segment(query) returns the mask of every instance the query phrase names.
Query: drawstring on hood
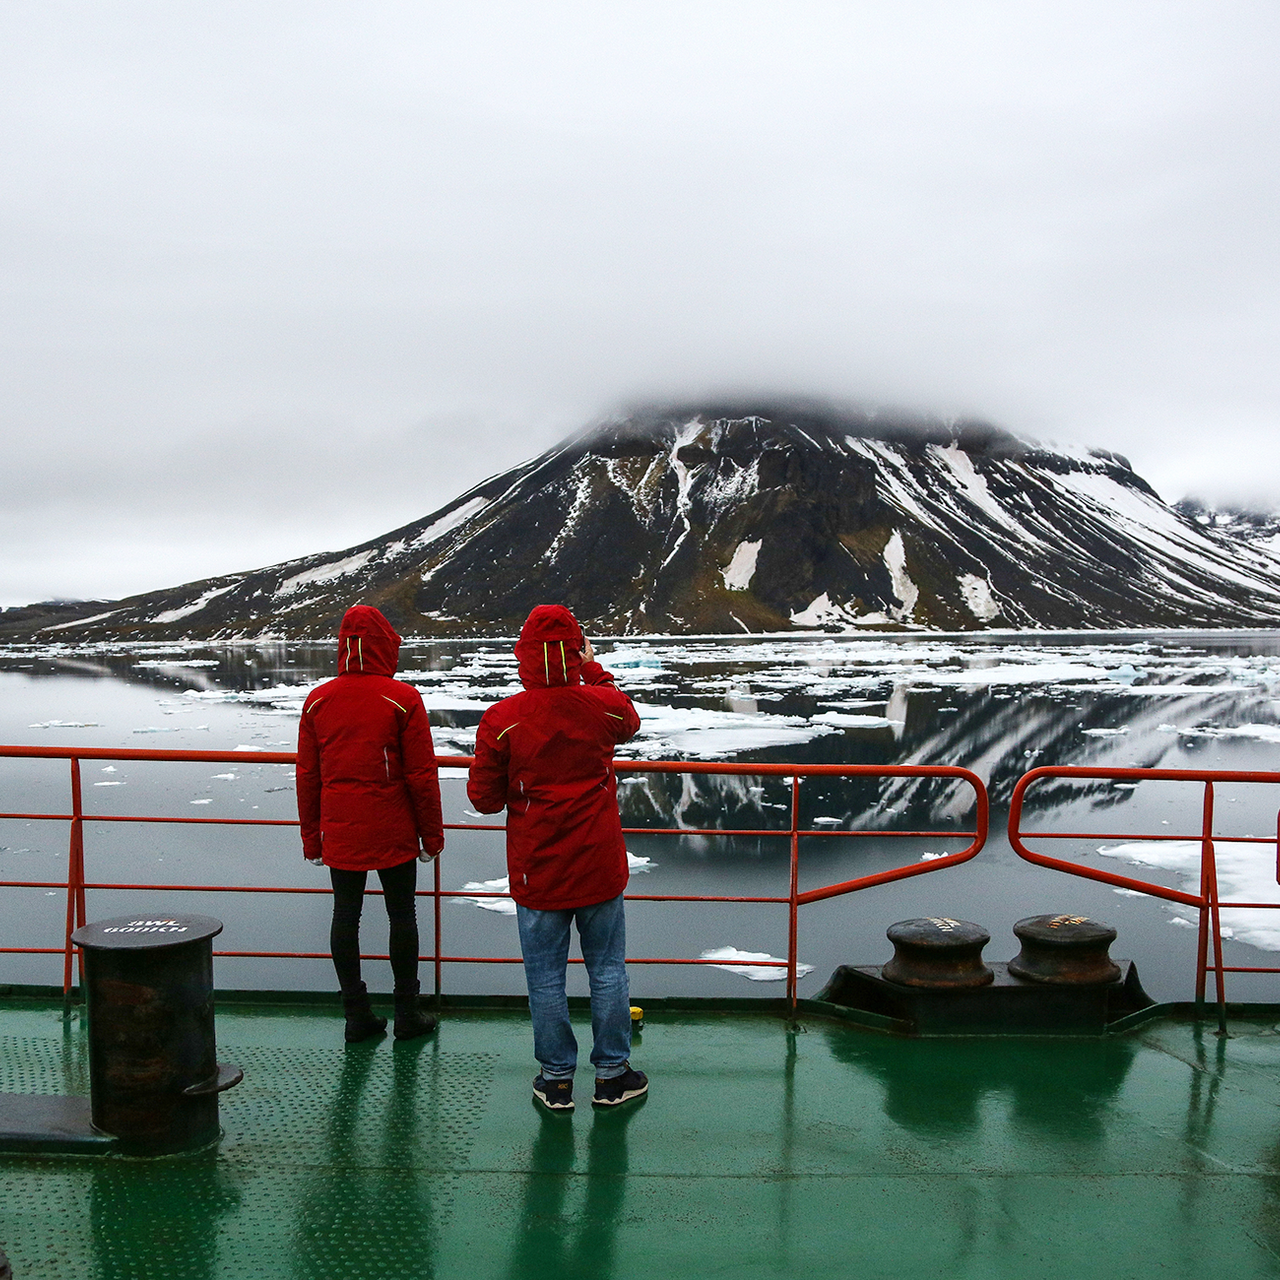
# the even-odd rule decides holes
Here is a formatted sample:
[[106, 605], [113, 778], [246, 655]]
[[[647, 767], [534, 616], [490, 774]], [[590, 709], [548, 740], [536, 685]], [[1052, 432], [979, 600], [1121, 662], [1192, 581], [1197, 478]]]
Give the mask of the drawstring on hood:
[[348, 609], [341, 623], [338, 637], [339, 651], [338, 674], [366, 674], [394, 676], [398, 663], [398, 654], [401, 638], [378, 609], [370, 606], [356, 605]]
[[582, 664], [582, 651], [585, 642], [581, 628], [569, 609], [558, 605], [539, 605], [532, 610], [522, 629], [514, 651], [519, 663], [520, 680], [526, 689], [575, 685], [580, 683], [579, 670]]

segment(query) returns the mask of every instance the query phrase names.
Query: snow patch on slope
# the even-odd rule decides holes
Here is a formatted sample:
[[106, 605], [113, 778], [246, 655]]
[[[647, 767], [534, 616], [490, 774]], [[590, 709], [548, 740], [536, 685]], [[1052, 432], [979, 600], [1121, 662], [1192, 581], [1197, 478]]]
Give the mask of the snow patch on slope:
[[731, 590], [748, 590], [751, 580], [755, 573], [758, 554], [763, 540], [752, 541], [743, 541], [738, 544], [728, 564], [721, 572], [725, 587]]
[[830, 600], [828, 593], [824, 592], [812, 601], [804, 610], [791, 612], [790, 619], [792, 624], [804, 627], [814, 627], [825, 626], [853, 620], [850, 612]]
[[369, 550], [297, 574], [283, 581], [275, 592], [276, 596], [290, 594], [302, 587], [311, 586], [331, 581], [357, 572], [379, 553], [375, 550]]
[[919, 597], [919, 590], [907, 573], [905, 550], [900, 532], [895, 530], [885, 547], [883, 554], [884, 563], [890, 574], [893, 592], [902, 603], [901, 608], [893, 611], [903, 621], [910, 619]]
[[964, 601], [971, 614], [980, 621], [989, 622], [1000, 614], [1002, 608], [995, 599], [988, 581], [973, 574], [961, 574], [958, 579], [959, 584]]
[[190, 616], [204, 608], [212, 600], [232, 590], [239, 583], [232, 584], [207, 591], [190, 604], [165, 611], [156, 615], [150, 620], [154, 623], [171, 623]]
[[416, 548], [423, 547], [437, 540], [466, 521], [489, 504], [489, 499], [481, 496], [472, 499], [440, 517], [420, 533], [411, 544]]
[[118, 609], [69, 622], [54, 625], [41, 629], [45, 631], [59, 631], [83, 626], [109, 618], [120, 612]]

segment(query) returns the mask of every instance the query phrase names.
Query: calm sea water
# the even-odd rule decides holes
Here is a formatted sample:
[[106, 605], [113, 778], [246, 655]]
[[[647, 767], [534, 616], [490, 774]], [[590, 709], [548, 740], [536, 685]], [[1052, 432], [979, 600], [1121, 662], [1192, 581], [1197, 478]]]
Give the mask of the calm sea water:
[[[1280, 756], [1280, 633], [1209, 633], [700, 639], [600, 642], [601, 658], [642, 708], [643, 732], [623, 753], [638, 758], [824, 763], [965, 765], [986, 780], [993, 796], [992, 836], [981, 855], [964, 865], [801, 909], [800, 960], [813, 967], [800, 992], [815, 993], [836, 965], [887, 960], [886, 926], [910, 916], [945, 915], [978, 921], [991, 932], [988, 959], [1008, 959], [1018, 948], [1010, 927], [1023, 915], [1078, 911], [1118, 927], [1115, 955], [1135, 959], [1146, 987], [1159, 999], [1191, 994], [1195, 931], [1184, 915], [1154, 900], [1031, 866], [1014, 855], [1003, 833], [1008, 796], [1027, 768], [1051, 764], [1273, 770]], [[36, 646], [0, 649], [0, 743], [210, 749], [293, 749], [298, 709], [308, 687], [334, 673], [331, 647], [272, 645]], [[90, 823], [85, 837], [88, 879], [134, 882], [322, 886], [326, 876], [302, 862], [295, 830]], [[88, 762], [83, 776], [89, 813], [265, 818], [295, 815], [289, 766]], [[636, 860], [633, 893], [785, 894], [788, 868], [785, 839], [638, 835], [628, 841]], [[234, 950], [325, 950], [329, 901], [323, 896], [91, 890], [90, 919], [134, 911], [202, 910], [226, 921], [221, 945]], [[400, 672], [423, 692], [441, 754], [466, 754], [485, 706], [518, 688], [508, 641], [406, 644]], [[651, 777], [625, 781], [620, 791], [627, 825], [760, 828], [786, 823], [786, 784], [762, 778]], [[767, 905], [633, 903], [628, 911], [631, 954], [694, 957], [716, 948], [785, 956], [786, 908]], [[931, 783], [812, 780], [802, 787], [802, 821], [829, 829], [961, 830], [970, 819], [968, 789]], [[1188, 785], [1089, 783], [1046, 788], [1030, 816], [1041, 829], [1185, 834], [1198, 830], [1201, 789]], [[816, 887], [963, 847], [952, 839], [813, 839], [801, 846], [801, 888]], [[66, 872], [66, 824], [23, 820], [0, 822], [0, 879], [61, 879]], [[1174, 885], [1193, 872], [1195, 850], [1099, 838], [1047, 850]], [[7, 889], [0, 898], [0, 946], [59, 945], [65, 898], [55, 890]], [[466, 900], [443, 906], [443, 945], [449, 954], [518, 955], [513, 917]], [[0, 759], [0, 808], [7, 812], [64, 812], [68, 802], [65, 762]], [[781, 995], [782, 985], [712, 968], [635, 967], [637, 994]], [[218, 960], [221, 987], [332, 988], [329, 962]], [[442, 861], [444, 888], [463, 890], [506, 875], [500, 835], [454, 833]], [[1275, 837], [1280, 789], [1256, 785], [1219, 788], [1219, 832]], [[1223, 891], [1244, 901], [1277, 899], [1275, 845], [1224, 847]], [[1229, 914], [1228, 964], [1280, 966], [1280, 911]], [[517, 966], [447, 966], [446, 991], [521, 991]], [[53, 982], [61, 976], [58, 958], [0, 955], [0, 982]], [[447, 821], [472, 821], [460, 773], [443, 777]], [[1280, 978], [1232, 976], [1230, 995], [1276, 1000]], [[380, 902], [367, 908], [366, 949], [385, 949]], [[371, 986], [389, 985], [385, 964], [368, 964]], [[421, 906], [424, 940], [430, 938], [430, 904]]]

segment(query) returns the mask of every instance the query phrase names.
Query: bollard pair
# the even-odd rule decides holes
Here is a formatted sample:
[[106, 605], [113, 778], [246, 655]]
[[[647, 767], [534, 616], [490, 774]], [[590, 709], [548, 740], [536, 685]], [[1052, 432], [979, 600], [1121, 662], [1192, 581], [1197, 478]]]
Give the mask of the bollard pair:
[[[976, 988], [993, 983], [995, 974], [983, 961], [981, 953], [991, 935], [979, 924], [943, 917], [929, 917], [897, 922], [886, 931], [896, 953], [881, 971], [884, 979], [901, 985], [939, 990]], [[1008, 963], [1008, 972], [1016, 978], [1057, 986], [1092, 986], [1110, 984], [1120, 980], [1121, 970], [1109, 957], [1109, 946], [1117, 937], [1116, 929], [1083, 916], [1062, 914], [1025, 917], [1013, 926], [1022, 946], [1019, 954]]]

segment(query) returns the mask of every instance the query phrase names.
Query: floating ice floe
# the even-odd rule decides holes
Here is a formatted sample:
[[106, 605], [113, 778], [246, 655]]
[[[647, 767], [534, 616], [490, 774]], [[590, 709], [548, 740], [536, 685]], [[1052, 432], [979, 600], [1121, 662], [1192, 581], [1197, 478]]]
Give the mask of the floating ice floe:
[[819, 714], [811, 717], [811, 723], [828, 725], [840, 728], [886, 728], [903, 725], [903, 721], [890, 719], [886, 716], [837, 712], [833, 711]]
[[98, 722], [89, 722], [54, 720], [40, 722], [29, 725], [29, 728], [49, 729], [54, 728], [77, 728], [102, 727]]
[[701, 708], [682, 708], [636, 702], [636, 708], [641, 720], [641, 733], [628, 744], [628, 754], [652, 757], [661, 754], [675, 754], [695, 758], [715, 758], [741, 751], [764, 747], [792, 745], [809, 741], [818, 736], [839, 731], [833, 725], [813, 722], [802, 717], [712, 710]]
[[958, 670], [930, 667], [914, 672], [915, 682], [923, 681], [943, 686], [1017, 685], [1069, 683], [1085, 680], [1098, 680], [1106, 675], [1105, 670], [1099, 666], [1067, 661], [1049, 662], [1005, 662], [989, 666], [973, 666]]
[[1104, 686], [1097, 690], [1090, 686], [1080, 691], [1104, 691], [1108, 693], [1118, 693], [1138, 697], [1144, 696], [1159, 697], [1185, 697], [1209, 695], [1238, 694], [1249, 690], [1249, 684], [1201, 685], [1182, 683], [1157, 683], [1109, 688]]
[[503, 877], [486, 881], [469, 881], [463, 885], [463, 890], [469, 893], [495, 893], [509, 896], [495, 897], [461, 897], [454, 900], [461, 904], [475, 906], [481, 909], [504, 915], [512, 916], [516, 915], [516, 905], [509, 895], [509, 877]]
[[131, 731], [135, 734], [147, 734], [170, 733], [181, 731], [175, 727], [159, 727], [149, 726], [138, 728]]
[[1127, 726], [1119, 727], [1103, 727], [1083, 729], [1081, 731], [1083, 735], [1101, 737], [1111, 737], [1122, 736], [1128, 734], [1129, 730]]
[[1147, 673], [1143, 670], [1136, 668], [1131, 663], [1124, 663], [1118, 667], [1105, 673], [1107, 679], [1124, 685], [1132, 685], [1137, 679], [1145, 677]]
[[172, 659], [156, 659], [133, 662], [133, 667], [139, 669], [166, 669], [178, 667], [183, 668], [214, 668], [221, 665], [220, 660], [208, 659], [170, 658]]
[[1224, 738], [1235, 737], [1253, 739], [1271, 743], [1280, 743], [1280, 725], [1272, 724], [1251, 723], [1237, 726], [1224, 727], [1206, 726], [1181, 730], [1184, 735], [1213, 738]]
[[[1280, 887], [1277, 883], [1274, 846], [1263, 844], [1242, 845], [1220, 842], [1214, 844], [1220, 902], [1225, 906], [1231, 902], [1280, 902]], [[1200, 841], [1133, 842], [1098, 847], [1098, 854], [1132, 864], [1177, 873], [1186, 892], [1199, 894], [1201, 849]], [[1280, 951], [1280, 910], [1259, 909], [1225, 910], [1222, 916], [1222, 935], [1267, 951]], [[1192, 908], [1162, 900], [1162, 905], [1173, 914], [1174, 921], [1196, 926], [1198, 913]]]
[[201, 798], [189, 801], [190, 804], [195, 805], [205, 805], [213, 803], [211, 798]]
[[[787, 976], [786, 960], [767, 953], [749, 952], [730, 946], [701, 951], [700, 959], [719, 962], [724, 961], [734, 963], [718, 963], [711, 965], [757, 982], [774, 981], [784, 981]], [[798, 962], [796, 968], [797, 977], [803, 977], [813, 971], [814, 966]]]
[[598, 655], [598, 660], [609, 669], [624, 669], [630, 672], [642, 670], [657, 671], [663, 670], [665, 666], [662, 656], [656, 651], [641, 647], [637, 648], [617, 648], [605, 654]]
[[518, 689], [505, 690], [495, 698], [475, 697], [465, 696], [446, 689], [418, 688], [424, 705], [427, 710], [462, 710], [483, 713], [496, 701], [518, 691]]
[[[470, 905], [502, 915], [512, 916], [516, 915], [516, 905], [509, 895], [510, 890], [509, 877], [502, 877], [491, 880], [466, 882], [462, 887], [464, 892], [472, 894], [486, 893], [505, 895], [500, 897], [459, 897], [453, 900], [463, 905]], [[646, 873], [659, 865], [647, 857], [634, 855], [626, 852], [629, 874]]]

